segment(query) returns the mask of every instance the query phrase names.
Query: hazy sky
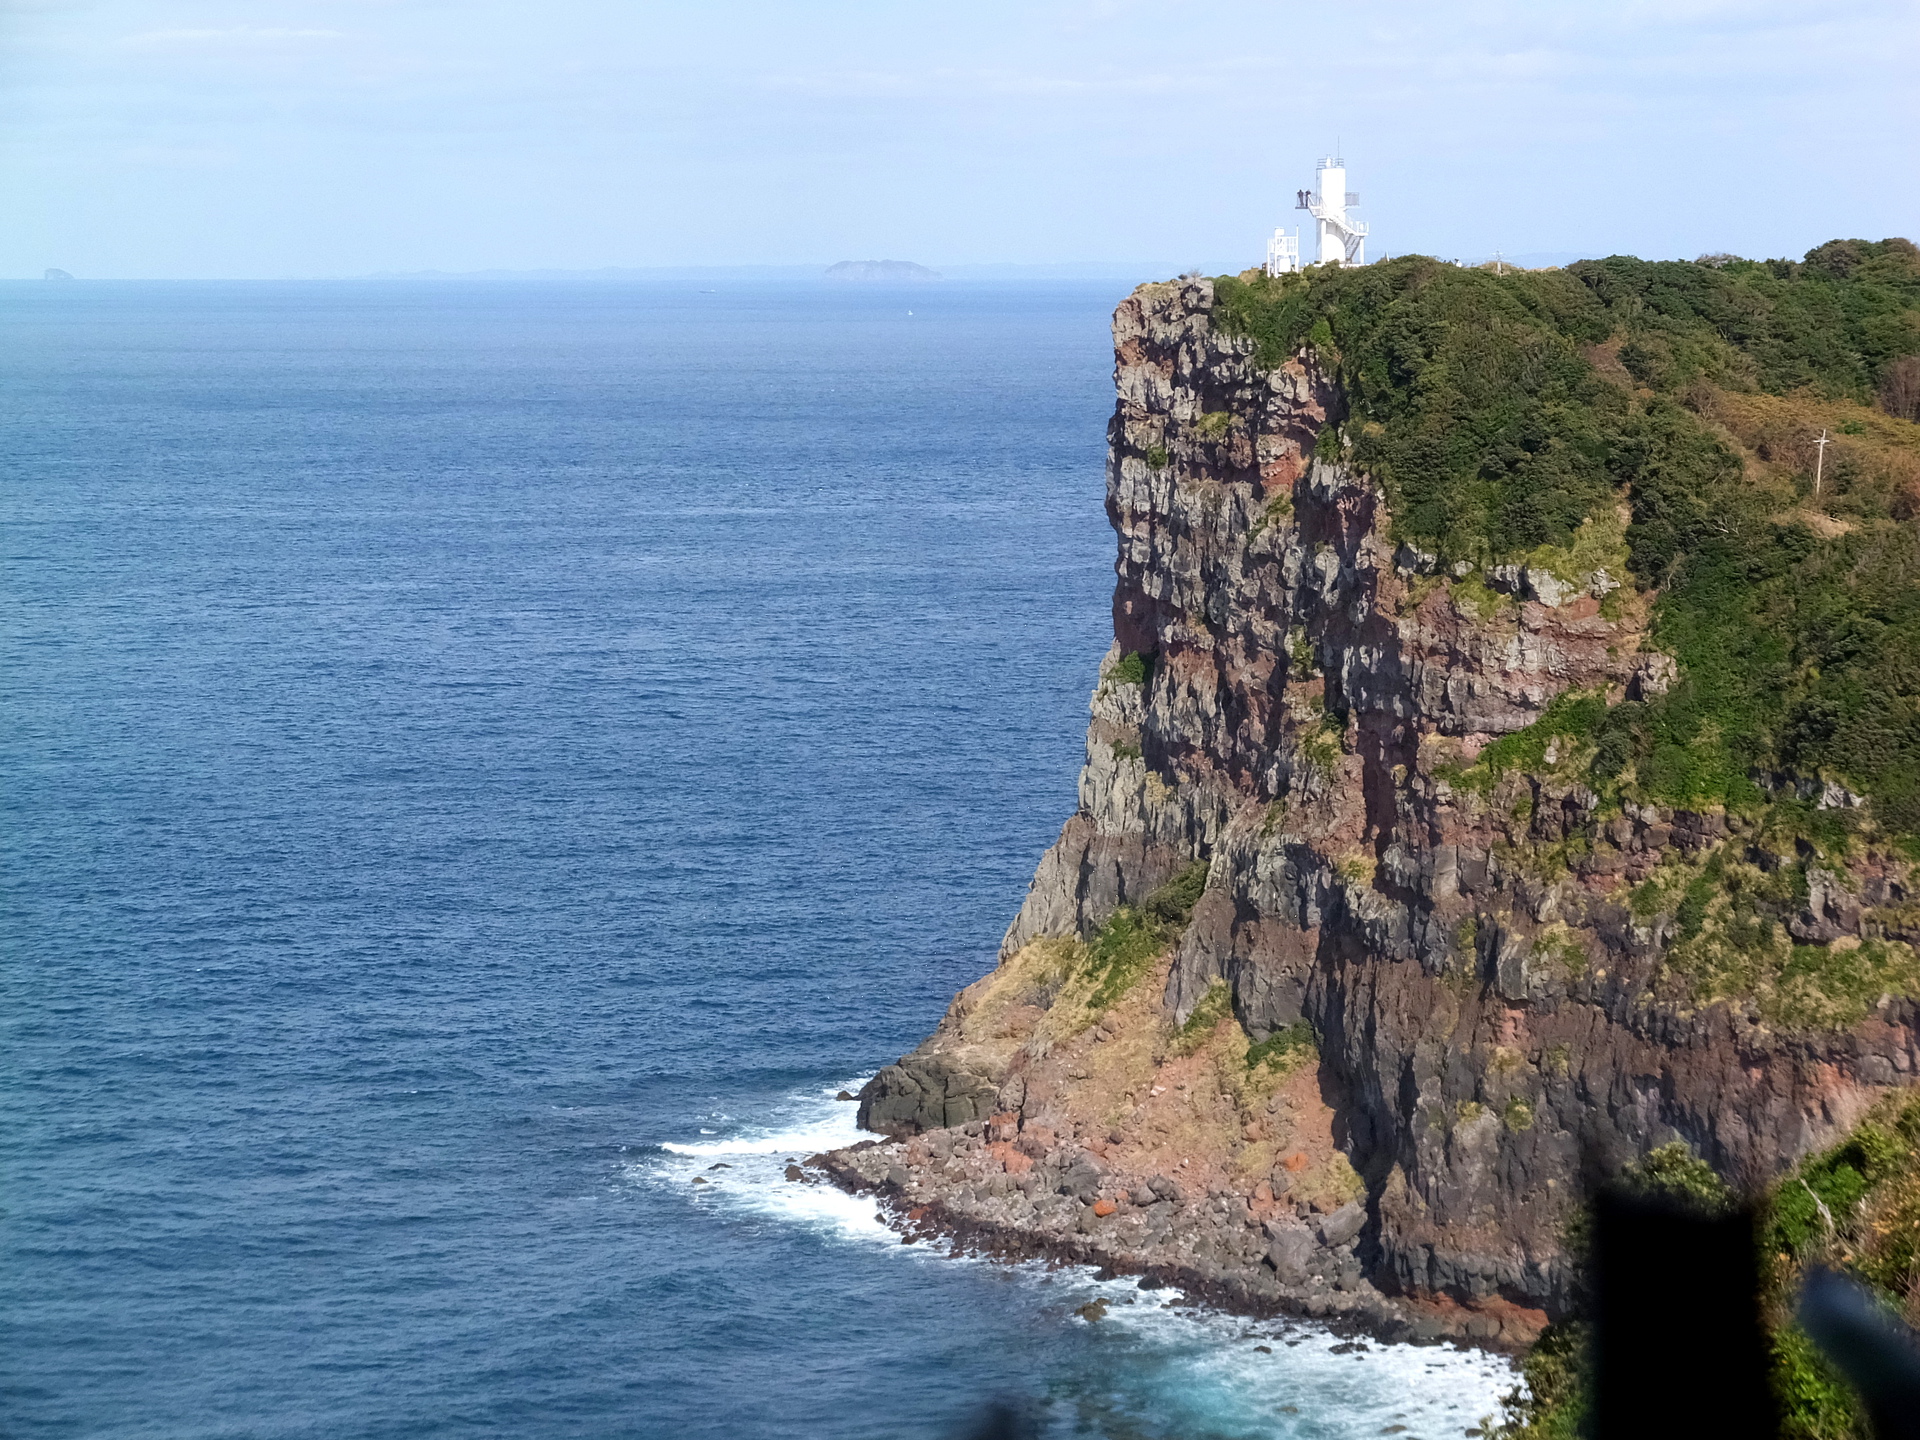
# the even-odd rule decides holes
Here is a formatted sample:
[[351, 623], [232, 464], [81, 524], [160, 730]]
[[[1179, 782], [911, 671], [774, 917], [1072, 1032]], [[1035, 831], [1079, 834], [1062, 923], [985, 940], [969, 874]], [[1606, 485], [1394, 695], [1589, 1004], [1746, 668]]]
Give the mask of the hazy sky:
[[1251, 264], [1337, 137], [1380, 251], [1796, 254], [1833, 235], [1920, 235], [1920, 7], [1916, 0], [1488, 0], [1484, 3], [1081, 0], [657, 4], [636, 0], [0, 0], [0, 275], [35, 275], [56, 264], [84, 276], [340, 275], [382, 270], [819, 263], [876, 256], [953, 263], [1162, 259], [1182, 264]]

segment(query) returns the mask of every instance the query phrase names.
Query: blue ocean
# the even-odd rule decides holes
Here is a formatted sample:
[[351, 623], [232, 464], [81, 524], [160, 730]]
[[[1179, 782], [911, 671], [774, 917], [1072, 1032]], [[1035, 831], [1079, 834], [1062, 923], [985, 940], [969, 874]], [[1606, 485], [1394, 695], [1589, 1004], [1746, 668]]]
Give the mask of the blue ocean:
[[1225, 1318], [1079, 1270], [1002, 1266], [900, 1243], [859, 1199], [784, 1178], [787, 1161], [853, 1138], [853, 1107], [832, 1097], [918, 1042], [956, 989], [985, 971], [1039, 856], [1073, 806], [1087, 695], [1108, 639], [1113, 541], [1102, 510], [1112, 311], [1124, 284], [951, 282], [911, 290], [690, 280], [649, 283], [8, 284], [0, 287], [0, 1082], [0, 1433], [8, 1437], [963, 1437], [998, 1400], [1050, 1436], [1461, 1437], [1514, 1381], [1505, 1363], [1444, 1349], [1347, 1345], [1317, 1328]]

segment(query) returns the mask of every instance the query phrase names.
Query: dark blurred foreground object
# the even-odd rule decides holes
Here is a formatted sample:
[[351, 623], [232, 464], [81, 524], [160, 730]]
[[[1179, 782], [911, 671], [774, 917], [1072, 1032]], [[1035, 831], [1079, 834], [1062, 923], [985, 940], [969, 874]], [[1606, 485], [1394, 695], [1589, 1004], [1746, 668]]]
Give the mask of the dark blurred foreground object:
[[1805, 1278], [1797, 1318], [1801, 1327], [1861, 1394], [1879, 1440], [1920, 1440], [1920, 1344], [1912, 1330], [1892, 1315], [1864, 1286], [1830, 1270], [1816, 1267]]
[[1677, 1201], [1604, 1193], [1596, 1203], [1594, 1240], [1595, 1422], [1598, 1440], [1704, 1440], [1770, 1440], [1778, 1433], [1778, 1419], [1769, 1382], [1768, 1349], [1760, 1312], [1755, 1227], [1749, 1210], [1711, 1214]]
[[[1731, 1440], [1770, 1440], [1778, 1434], [1779, 1419], [1770, 1381], [1769, 1348], [1763, 1320], [1754, 1215], [1747, 1209], [1709, 1210], [1680, 1200], [1608, 1192], [1596, 1201], [1593, 1266], [1595, 1338], [1595, 1433], [1599, 1440], [1661, 1440], [1721, 1435]], [[1863, 1285], [1817, 1266], [1807, 1274], [1796, 1319], [1828, 1359], [1860, 1393], [1879, 1440], [1920, 1440], [1920, 1339]]]

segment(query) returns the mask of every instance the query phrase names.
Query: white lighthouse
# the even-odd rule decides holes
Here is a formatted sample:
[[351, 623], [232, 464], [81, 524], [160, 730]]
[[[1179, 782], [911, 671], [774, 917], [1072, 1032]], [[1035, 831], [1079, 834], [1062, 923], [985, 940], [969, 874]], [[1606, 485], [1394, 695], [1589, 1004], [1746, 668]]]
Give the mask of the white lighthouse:
[[1319, 160], [1316, 190], [1297, 192], [1297, 207], [1309, 211], [1317, 221], [1318, 263], [1336, 262], [1346, 265], [1364, 265], [1367, 224], [1349, 217], [1348, 208], [1360, 204], [1360, 195], [1346, 190], [1346, 172], [1343, 158], [1327, 157]]

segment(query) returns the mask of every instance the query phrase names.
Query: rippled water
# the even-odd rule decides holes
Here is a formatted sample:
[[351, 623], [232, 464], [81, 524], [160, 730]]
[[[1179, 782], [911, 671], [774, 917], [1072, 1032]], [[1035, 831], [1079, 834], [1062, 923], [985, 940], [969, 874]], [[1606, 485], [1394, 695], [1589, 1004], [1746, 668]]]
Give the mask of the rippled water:
[[[942, 1436], [1008, 1395], [1060, 1434], [1240, 1436], [1460, 1435], [1512, 1380], [1503, 1364], [1430, 1348], [1340, 1352], [1326, 1334], [1206, 1316], [1080, 1272], [1000, 1267], [901, 1245], [851, 1196], [783, 1180], [784, 1161], [851, 1132], [835, 1090], [911, 1045], [990, 959], [1037, 857], [1071, 807], [1086, 695], [1106, 639], [1112, 541], [1101, 512], [1102, 431], [1111, 402], [1107, 285], [946, 286], [910, 292], [740, 287], [1, 285], [0, 925], [5, 1097], [0, 1433], [23, 1436]], [[1096, 1292], [1115, 1302], [1098, 1325], [1073, 1313]]]

